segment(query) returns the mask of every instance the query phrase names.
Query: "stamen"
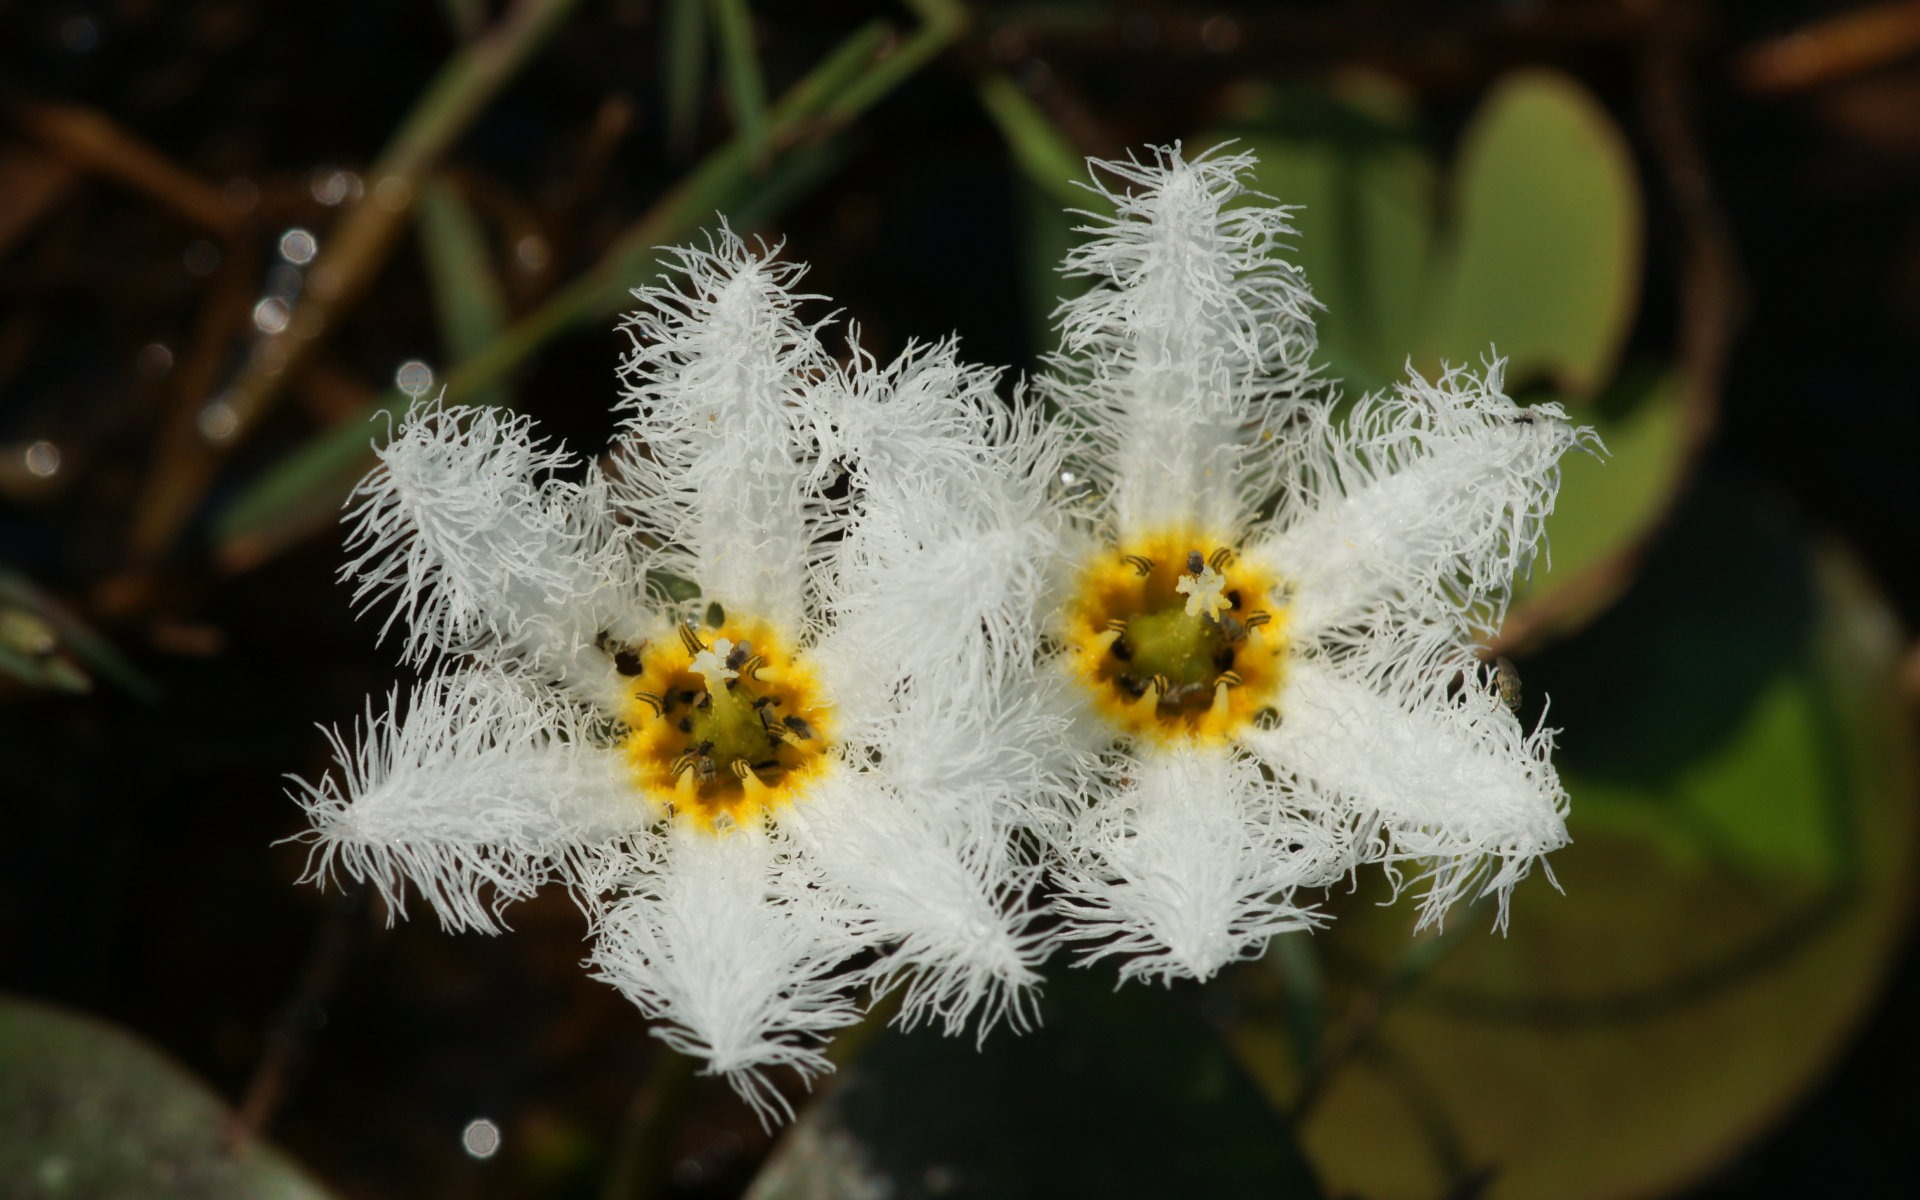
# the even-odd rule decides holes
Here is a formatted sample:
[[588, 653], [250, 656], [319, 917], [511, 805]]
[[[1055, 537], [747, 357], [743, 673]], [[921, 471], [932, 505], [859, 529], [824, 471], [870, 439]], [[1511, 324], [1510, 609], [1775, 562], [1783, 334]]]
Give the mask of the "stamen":
[[1234, 554], [1231, 548], [1223, 546], [1216, 549], [1208, 559], [1208, 565], [1217, 571], [1224, 571], [1226, 565], [1233, 560]]
[[681, 624], [678, 630], [680, 638], [690, 656], [696, 656], [706, 650], [706, 646], [700, 639], [691, 625]]
[[1151, 559], [1135, 554], [1123, 555], [1121, 561], [1133, 567], [1137, 574], [1143, 578], [1152, 574], [1155, 565]]
[[1266, 625], [1272, 620], [1271, 613], [1261, 611], [1249, 615], [1243, 623], [1250, 629]]
[[664, 716], [666, 709], [665, 703], [660, 696], [652, 692], [638, 691], [635, 695], [635, 699], [652, 709], [656, 717]]

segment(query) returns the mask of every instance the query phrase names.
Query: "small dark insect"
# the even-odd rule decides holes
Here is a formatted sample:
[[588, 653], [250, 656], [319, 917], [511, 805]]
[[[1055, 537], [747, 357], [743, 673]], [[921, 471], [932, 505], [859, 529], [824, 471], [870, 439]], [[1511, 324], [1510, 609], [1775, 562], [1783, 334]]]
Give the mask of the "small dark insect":
[[1186, 567], [1187, 573], [1199, 576], [1208, 564], [1199, 551], [1195, 550], [1189, 552], [1186, 559]]
[[752, 655], [752, 647], [750, 641], [742, 640], [731, 649], [726, 659], [726, 668], [738, 672]]
[[809, 723], [797, 715], [788, 715], [782, 719], [782, 725], [803, 740], [812, 740], [816, 735]]
[[1503, 655], [1495, 659], [1495, 682], [1501, 700], [1512, 713], [1519, 715], [1523, 700], [1521, 679], [1515, 664]]

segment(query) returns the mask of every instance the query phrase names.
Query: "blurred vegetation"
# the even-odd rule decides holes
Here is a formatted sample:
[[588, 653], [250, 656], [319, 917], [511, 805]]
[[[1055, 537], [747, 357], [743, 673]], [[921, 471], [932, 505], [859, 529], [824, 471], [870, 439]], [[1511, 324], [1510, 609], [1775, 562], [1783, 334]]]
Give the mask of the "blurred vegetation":
[[[1920, 1050], [1903, 1012], [1913, 1000], [1914, 724], [1920, 425], [1920, 4], [1712, 4], [1625, 0], [1265, 5], [489, 0], [283, 8], [240, 0], [0, 6], [0, 799], [0, 1148], [5, 1195], [976, 1196], [1120, 1194], [1576, 1197], [1874, 1192], [1920, 1127], [1906, 1083]], [[776, 1143], [727, 1094], [659, 1046], [621, 998], [582, 975], [581, 920], [562, 896], [523, 905], [508, 936], [452, 939], [421, 920], [389, 929], [374, 903], [291, 887], [301, 859], [277, 777], [324, 765], [311, 722], [346, 719], [394, 673], [335, 585], [337, 504], [366, 464], [370, 416], [431, 387], [460, 402], [522, 405], [580, 446], [603, 439], [625, 291], [653, 273], [653, 249], [725, 220], [789, 244], [880, 353], [957, 328], [974, 359], [1030, 364], [1044, 349], [1083, 158], [1180, 138], [1193, 150], [1232, 138], [1261, 155], [1263, 190], [1300, 208], [1297, 254], [1323, 304], [1322, 366], [1349, 396], [1498, 349], [1516, 398], [1561, 404], [1602, 431], [1611, 455], [1567, 463], [1552, 553], [1488, 648], [1518, 660], [1527, 719], [1561, 727], [1575, 843], [1518, 892], [1507, 938], [1476, 907], [1422, 938], [1370, 883], [1328, 899], [1339, 920], [1203, 987], [1122, 990], [1056, 963], [1039, 1033], [972, 1044], [867, 1025], [835, 1046], [841, 1069]]]

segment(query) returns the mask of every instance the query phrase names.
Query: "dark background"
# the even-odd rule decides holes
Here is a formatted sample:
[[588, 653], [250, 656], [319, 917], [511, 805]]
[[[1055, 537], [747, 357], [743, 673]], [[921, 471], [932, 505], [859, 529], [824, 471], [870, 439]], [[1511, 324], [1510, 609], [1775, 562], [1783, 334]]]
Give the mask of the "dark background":
[[[0, 989], [72, 1005], [144, 1034], [210, 1083], [331, 1188], [352, 1196], [599, 1194], [662, 1055], [635, 1012], [580, 971], [582, 921], [562, 896], [524, 906], [503, 938], [448, 937], [426, 920], [386, 928], [375, 903], [292, 886], [303, 862], [282, 775], [318, 776], [328, 760], [315, 724], [348, 721], [398, 676], [334, 580], [341, 549], [327, 528], [240, 564], [214, 554], [210, 514], [265, 467], [388, 386], [397, 362], [445, 357], [412, 233], [404, 233], [298, 385], [218, 459], [186, 525], [161, 549], [133, 547], [130, 530], [181, 421], [234, 377], [253, 340], [246, 316], [283, 228], [327, 229], [338, 214], [310, 196], [316, 167], [365, 171], [457, 41], [445, 8], [425, 1], [288, 5], [234, 0], [0, 4], [0, 181], [20, 182], [75, 153], [32, 115], [51, 102], [102, 114], [220, 197], [257, 192], [219, 236], [92, 166], [70, 170], [57, 201], [0, 234], [0, 559], [120, 646], [160, 692], [151, 704], [106, 680], [76, 696], [0, 680]], [[1738, 259], [1743, 306], [1704, 468], [1787, 504], [1855, 549], [1910, 630], [1920, 615], [1920, 50], [1792, 88], [1755, 83], [1750, 53], [1857, 5], [1802, 2], [1689, 5], [1369, 2], [1235, 7], [1124, 3], [1084, 24], [1049, 22], [1054, 9], [981, 7], [969, 32], [849, 128], [834, 173], [767, 222], [882, 354], [917, 336], [957, 331], [973, 359], [1027, 366], [1035, 360], [1018, 260], [1021, 176], [971, 88], [983, 68], [1010, 71], [1086, 153], [1109, 155], [1205, 127], [1228, 75], [1293, 79], [1360, 63], [1394, 73], [1417, 91], [1436, 144], [1445, 147], [1492, 78], [1518, 64], [1554, 64], [1593, 88], [1629, 135], [1649, 188], [1646, 284], [1634, 349], [1675, 351], [1683, 242], [1646, 126], [1641, 73], [1648, 44], [1677, 36], [1712, 189]], [[519, 315], [585, 268], [730, 127], [711, 80], [683, 150], [662, 108], [660, 12], [639, 0], [584, 4], [456, 142], [447, 164], [491, 221], [544, 239], [547, 265], [505, 273], [509, 310]], [[1911, 1172], [1920, 962], [1909, 947], [1877, 1007], [1825, 1081], [1687, 1195], [1869, 1194]], [[511, 377], [519, 404], [575, 446], [600, 444], [621, 340], [607, 320], [555, 340]], [[723, 1090], [700, 1081], [672, 1138], [664, 1195], [732, 1196], [749, 1180], [769, 1141]], [[905, 10], [850, 2], [754, 7], [771, 92], [874, 14], [907, 26]], [[484, 1164], [460, 1153], [458, 1129], [478, 1115], [508, 1129], [506, 1153]], [[43, 480], [13, 465], [37, 439], [60, 447], [61, 469]], [[1212, 50], [1203, 26], [1223, 14], [1236, 23], [1230, 45]], [[142, 370], [142, 347], [169, 346], [173, 371]], [[202, 240], [219, 248], [211, 275], [186, 265]], [[199, 362], [209, 388], [181, 380]]]

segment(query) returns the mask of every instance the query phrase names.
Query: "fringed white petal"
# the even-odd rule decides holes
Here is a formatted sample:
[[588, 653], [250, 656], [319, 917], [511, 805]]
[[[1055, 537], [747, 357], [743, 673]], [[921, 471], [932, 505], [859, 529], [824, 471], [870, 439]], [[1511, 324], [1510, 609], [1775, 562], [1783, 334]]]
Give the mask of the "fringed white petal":
[[869, 372], [849, 384], [834, 409], [837, 442], [849, 468], [851, 520], [830, 561], [825, 601], [841, 654], [823, 647], [822, 658], [847, 666], [832, 681], [843, 706], [859, 714], [886, 712], [898, 681], [914, 678], [923, 693], [973, 694], [970, 677], [993, 674], [1001, 663], [1017, 663], [1034, 674], [1042, 616], [1059, 590], [1061, 521], [1052, 510], [1047, 488], [1058, 472], [1063, 442], [1048, 435], [1035, 410], [1020, 398], [1009, 408], [994, 395], [995, 374], [962, 366], [951, 343], [911, 350], [885, 372]]
[[[1393, 665], [1391, 648], [1379, 648], [1376, 668], [1357, 672], [1307, 660], [1295, 661], [1285, 684], [1278, 727], [1246, 732], [1243, 743], [1320, 800], [1327, 821], [1350, 839], [1355, 864], [1383, 862], [1399, 888], [1404, 867], [1413, 867], [1413, 886], [1422, 888], [1420, 925], [1437, 922], [1458, 899], [1492, 894], [1498, 899], [1497, 925], [1504, 928], [1510, 891], [1545, 854], [1565, 844], [1568, 798], [1550, 762], [1552, 731], [1542, 726], [1529, 735], [1500, 700], [1492, 680], [1464, 657], [1464, 679], [1451, 671], [1414, 671]], [[1430, 656], [1415, 646], [1408, 654], [1414, 662]]]
[[[1020, 1030], [1033, 1021], [1037, 967], [1049, 947], [1031, 902], [1040, 870], [1007, 854], [1007, 828], [991, 820], [970, 820], [988, 814], [993, 788], [979, 789], [970, 797], [908, 794], [881, 785], [875, 778], [849, 775], [840, 786], [823, 789], [780, 820], [820, 868], [824, 884], [845, 897], [884, 950], [867, 974], [877, 995], [904, 986], [899, 1021], [905, 1026], [937, 1021], [952, 1036], [974, 1022], [979, 1039], [1001, 1020]], [[963, 791], [968, 783], [957, 777], [944, 786]]]
[[537, 685], [484, 668], [436, 676], [415, 687], [404, 712], [391, 697], [388, 712], [368, 715], [352, 736], [329, 730], [339, 771], [315, 783], [296, 780], [291, 791], [312, 825], [296, 838], [311, 847], [304, 881], [323, 883], [341, 877], [372, 884], [395, 913], [403, 914], [409, 885], [434, 908], [445, 926], [495, 932], [500, 912], [553, 877], [571, 880], [596, 850], [645, 826], [651, 815], [618, 753], [595, 744], [593, 722]]
[[1256, 763], [1226, 747], [1176, 746], [1149, 749], [1123, 763], [1128, 778], [1084, 812], [1064, 847], [1059, 908], [1072, 924], [1071, 937], [1102, 942], [1081, 961], [1118, 956], [1121, 979], [1207, 979], [1228, 963], [1257, 956], [1272, 936], [1317, 925], [1319, 917], [1294, 903], [1294, 890], [1324, 882], [1339, 860], [1328, 834], [1293, 814], [1274, 785], [1262, 779]]
[[706, 1060], [708, 1073], [723, 1074], [766, 1124], [791, 1117], [791, 1108], [768, 1074], [776, 1068], [792, 1068], [806, 1081], [832, 1069], [819, 1047], [830, 1030], [853, 1022], [860, 1016], [849, 986], [834, 973], [861, 946], [857, 933], [781, 836], [762, 829], [736, 829], [720, 837], [677, 824], [654, 845], [654, 857], [626, 879], [627, 894], [605, 912], [590, 960], [600, 978], [620, 989], [649, 1016], [667, 1023], [654, 1032], [677, 1051]]
[[1378, 606], [1399, 606], [1421, 616], [1453, 615], [1479, 629], [1494, 628], [1504, 615], [1512, 581], [1529, 567], [1558, 490], [1560, 458], [1571, 449], [1598, 447], [1591, 430], [1570, 425], [1558, 405], [1518, 406], [1501, 393], [1503, 363], [1493, 362], [1481, 377], [1455, 368], [1432, 383], [1416, 374], [1392, 394], [1364, 397], [1341, 422], [1327, 409], [1304, 410], [1298, 434], [1290, 439], [1278, 533], [1251, 547], [1249, 553], [1294, 585], [1292, 635], [1303, 638], [1364, 619]]
[[500, 410], [424, 403], [414, 406], [377, 453], [380, 462], [357, 487], [349, 504], [348, 562], [340, 574], [355, 585], [354, 602], [364, 609], [391, 606], [381, 634], [403, 625], [406, 657], [417, 664], [443, 653], [503, 654], [522, 660], [536, 673], [580, 690], [590, 699], [605, 702], [614, 689], [610, 662], [594, 650], [595, 635], [634, 612], [640, 600], [643, 571], [634, 545], [610, 521], [606, 483], [593, 468], [579, 484], [556, 477], [580, 464], [563, 448], [538, 442], [529, 419]]
[[1093, 289], [1060, 305], [1061, 350], [1050, 358], [1040, 386], [1090, 442], [1086, 467], [1104, 486], [1121, 537], [1177, 524], [1232, 529], [1246, 519], [1246, 482], [1264, 452], [1249, 427], [1281, 416], [1306, 378], [1315, 340], [1310, 314], [1315, 306], [1299, 269], [1276, 256], [1293, 232], [1283, 207], [1245, 203], [1252, 156], [1216, 153], [1187, 162], [1177, 146], [1154, 150], [1149, 160], [1091, 164], [1119, 180], [1117, 188], [1096, 178], [1093, 189], [1114, 212], [1081, 229], [1093, 237], [1068, 255], [1062, 273], [1094, 278]]
[[804, 594], [818, 541], [838, 520], [823, 494], [818, 442], [824, 421], [814, 394], [834, 368], [817, 342], [816, 329], [800, 322], [796, 306], [814, 298], [792, 291], [805, 267], [774, 261], [771, 250], [756, 254], [724, 226], [707, 249], [684, 248], [667, 252], [685, 284], [635, 290], [641, 308], [622, 325], [635, 346], [622, 365], [628, 418], [615, 445], [622, 502], [638, 526], [666, 546], [665, 567], [699, 582], [706, 598], [795, 630], [805, 621]]

